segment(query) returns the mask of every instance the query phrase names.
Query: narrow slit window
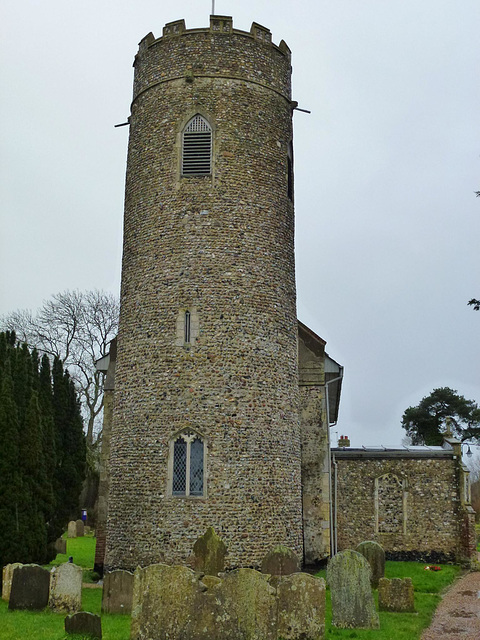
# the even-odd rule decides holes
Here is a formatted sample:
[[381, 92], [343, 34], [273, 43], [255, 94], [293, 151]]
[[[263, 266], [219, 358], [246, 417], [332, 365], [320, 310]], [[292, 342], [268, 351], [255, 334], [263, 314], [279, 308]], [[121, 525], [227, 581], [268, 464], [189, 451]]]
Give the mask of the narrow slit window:
[[211, 175], [212, 153], [212, 130], [208, 122], [201, 116], [197, 113], [189, 122], [184, 129], [182, 139], [182, 175]]
[[293, 202], [293, 146], [290, 141], [288, 148], [287, 157], [287, 172], [288, 187], [287, 185], [288, 193], [288, 198]]
[[190, 344], [191, 340], [191, 315], [188, 309], [185, 313], [184, 322], [184, 340], [186, 344]]

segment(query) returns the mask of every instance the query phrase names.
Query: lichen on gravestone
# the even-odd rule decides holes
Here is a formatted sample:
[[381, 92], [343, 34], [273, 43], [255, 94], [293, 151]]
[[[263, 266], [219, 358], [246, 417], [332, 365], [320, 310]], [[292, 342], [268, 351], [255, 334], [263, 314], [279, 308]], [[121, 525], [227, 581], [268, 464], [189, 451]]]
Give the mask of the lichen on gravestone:
[[13, 573], [16, 568], [22, 566], [22, 563], [11, 563], [3, 566], [2, 579], [2, 599], [8, 603], [10, 595]]
[[295, 553], [287, 547], [283, 545], [276, 545], [266, 554], [261, 563], [261, 572], [267, 574], [274, 576], [280, 576], [289, 575], [300, 571], [300, 563]]
[[340, 628], [379, 628], [379, 620], [375, 605], [371, 588], [371, 568], [364, 556], [353, 550], [346, 550], [339, 553], [329, 560], [327, 567], [327, 583], [330, 587], [332, 608], [332, 625]]
[[325, 628], [325, 581], [305, 573], [296, 573], [287, 576], [279, 577], [277, 581], [277, 601], [278, 605], [277, 632], [277, 637], [283, 640], [319, 640], [324, 638]]
[[57, 612], [73, 613], [81, 610], [82, 586], [82, 568], [72, 563], [65, 563], [51, 569], [49, 600], [49, 607], [52, 611]]
[[379, 610], [393, 612], [415, 612], [414, 599], [414, 590], [411, 578], [403, 578], [405, 579], [395, 578], [391, 579], [381, 578], [379, 582], [378, 593]]
[[43, 610], [48, 604], [50, 580], [50, 574], [48, 570], [34, 564], [29, 564], [16, 567], [13, 572], [9, 602], [9, 610], [19, 609], [34, 610]]
[[384, 577], [385, 571], [385, 552], [381, 545], [374, 541], [363, 541], [356, 547], [356, 551], [362, 554], [366, 558], [370, 565], [372, 571], [371, 584], [373, 588], [378, 588], [379, 580]]
[[199, 537], [196, 541], [193, 547], [193, 552], [194, 556], [193, 563], [195, 570], [200, 571], [207, 575], [215, 576], [224, 571], [225, 565], [225, 556], [227, 553], [227, 547], [221, 538], [217, 535], [212, 527], [207, 529], [204, 535]]
[[80, 635], [83, 637], [87, 636], [93, 639], [101, 640], [102, 636], [101, 620], [100, 616], [94, 614], [89, 612], [80, 612], [67, 616], [64, 623], [66, 633]]
[[102, 613], [130, 614], [132, 609], [134, 574], [130, 572], [122, 570], [115, 570], [110, 572], [106, 572], [104, 576], [102, 594], [102, 602], [101, 609]]

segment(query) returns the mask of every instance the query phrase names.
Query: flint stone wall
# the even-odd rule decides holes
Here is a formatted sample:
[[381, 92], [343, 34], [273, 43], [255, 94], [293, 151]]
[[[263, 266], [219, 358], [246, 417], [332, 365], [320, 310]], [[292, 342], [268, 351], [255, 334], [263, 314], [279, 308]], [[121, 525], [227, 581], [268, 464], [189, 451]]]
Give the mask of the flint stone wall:
[[462, 537], [466, 509], [461, 504], [458, 466], [452, 456], [439, 458], [390, 458], [386, 457], [364, 458], [342, 457], [342, 451], [335, 452], [337, 467], [337, 520], [338, 550], [354, 548], [364, 540], [374, 540], [384, 548], [387, 558], [436, 562], [447, 561], [461, 561], [467, 554]]
[[330, 456], [326, 423], [325, 386], [325, 341], [313, 339], [309, 332], [299, 322], [299, 338], [298, 343], [300, 410], [302, 449], [302, 479], [303, 519], [305, 551], [304, 556], [306, 564], [314, 564], [330, 555], [329, 472]]
[[[111, 451], [111, 469], [105, 569], [134, 569], [164, 559], [169, 563], [186, 563], [196, 538], [212, 525], [228, 546], [227, 566], [258, 566], [273, 541], [284, 544], [303, 557], [301, 486], [301, 449], [298, 407], [297, 327], [294, 252], [294, 206], [289, 195], [287, 161], [292, 136], [291, 63], [288, 47], [272, 45], [266, 29], [244, 34], [236, 30], [218, 31], [214, 23], [210, 29], [174, 30], [157, 39], [150, 35], [142, 42], [136, 59], [127, 169], [121, 299]], [[201, 434], [206, 445], [207, 484], [205, 497], [185, 498], [169, 494], [168, 465], [170, 444], [183, 428]], [[180, 176], [181, 130], [197, 112], [207, 117], [213, 128], [213, 175], [193, 177]], [[178, 345], [176, 319], [182, 311], [195, 308], [199, 332], [194, 344]]]
[[222, 578], [207, 576], [203, 579], [186, 567], [161, 565], [153, 565], [144, 569], [138, 568], [135, 573], [132, 615], [131, 640], [147, 640], [153, 637], [157, 640], [249, 640], [293, 640], [299, 638], [306, 640], [321, 640], [324, 636], [325, 594], [325, 584], [323, 580], [301, 573], [275, 578], [251, 569], [237, 569], [226, 574]]

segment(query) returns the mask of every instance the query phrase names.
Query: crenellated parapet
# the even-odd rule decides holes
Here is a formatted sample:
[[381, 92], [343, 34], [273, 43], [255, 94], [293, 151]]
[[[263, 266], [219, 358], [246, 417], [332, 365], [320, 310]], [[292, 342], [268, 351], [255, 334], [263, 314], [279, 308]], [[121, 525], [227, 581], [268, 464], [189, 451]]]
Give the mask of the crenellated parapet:
[[291, 52], [283, 39], [277, 47], [272, 41], [272, 35], [269, 29], [253, 21], [250, 32], [234, 29], [232, 16], [210, 16], [209, 28], [187, 29], [183, 19], [168, 23], [164, 26], [162, 36], [156, 39], [151, 32], [141, 40], [134, 63], [135, 69], [134, 100], [146, 90], [161, 83], [180, 79], [190, 83], [197, 78], [228, 78], [252, 82], [275, 91], [282, 95], [287, 101], [291, 101]]

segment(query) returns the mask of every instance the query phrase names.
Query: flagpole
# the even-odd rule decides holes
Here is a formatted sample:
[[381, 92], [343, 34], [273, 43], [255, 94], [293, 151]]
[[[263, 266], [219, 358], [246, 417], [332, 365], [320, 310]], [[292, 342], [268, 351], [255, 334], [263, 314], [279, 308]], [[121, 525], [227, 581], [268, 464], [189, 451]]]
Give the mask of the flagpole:
[[215, 15], [215, 0], [212, 0], [212, 15]]

